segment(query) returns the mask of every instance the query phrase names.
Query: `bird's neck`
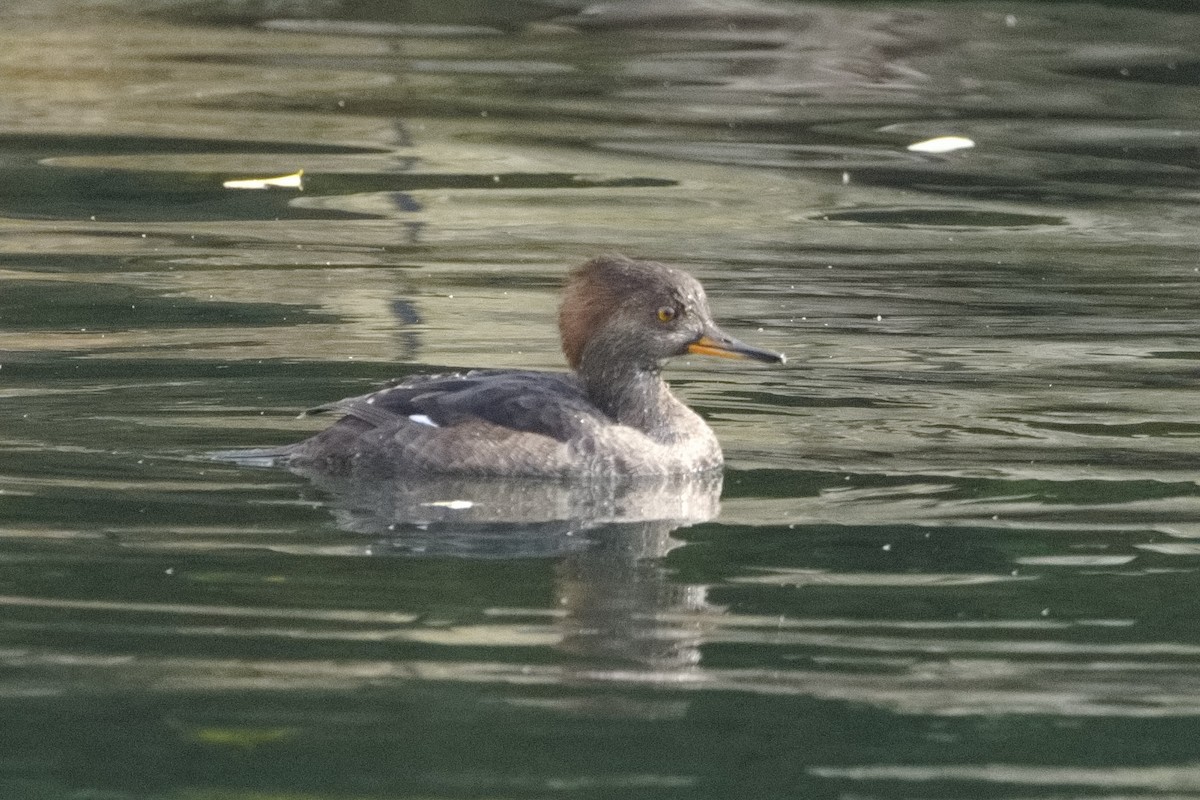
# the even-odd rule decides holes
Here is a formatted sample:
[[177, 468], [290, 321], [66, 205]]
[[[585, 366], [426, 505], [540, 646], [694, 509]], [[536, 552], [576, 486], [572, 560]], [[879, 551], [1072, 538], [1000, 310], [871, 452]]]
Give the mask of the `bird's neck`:
[[588, 397], [594, 404], [617, 422], [637, 429], [658, 441], [669, 442], [675, 438], [677, 408], [682, 407], [660, 375], [658, 363], [630, 360], [611, 350], [588, 347], [577, 370]]

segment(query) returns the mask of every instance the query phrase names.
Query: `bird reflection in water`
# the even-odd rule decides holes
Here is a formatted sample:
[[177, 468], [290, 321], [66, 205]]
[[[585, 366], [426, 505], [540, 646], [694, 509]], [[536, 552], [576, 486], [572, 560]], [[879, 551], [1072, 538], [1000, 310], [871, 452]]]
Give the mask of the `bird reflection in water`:
[[674, 530], [708, 521], [717, 515], [723, 477], [718, 470], [698, 474], [577, 481], [539, 481], [441, 476], [365, 479], [316, 472], [305, 475], [324, 493], [338, 527], [371, 538], [362, 551], [375, 556], [454, 557], [473, 559], [556, 558], [554, 570], [561, 650], [583, 658], [588, 670], [637, 667], [670, 673], [697, 665], [704, 618], [719, 611], [706, 603], [704, 587], [671, 581], [662, 559], [681, 542], [671, 536]]

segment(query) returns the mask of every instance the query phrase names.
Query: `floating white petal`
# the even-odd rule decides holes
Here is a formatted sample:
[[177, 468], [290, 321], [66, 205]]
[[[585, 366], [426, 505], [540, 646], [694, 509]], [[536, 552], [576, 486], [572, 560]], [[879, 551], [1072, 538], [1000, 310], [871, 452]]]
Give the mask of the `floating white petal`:
[[454, 500], [428, 502], [420, 505], [427, 507], [439, 507], [454, 510], [463, 510], [472, 508], [474, 505], [474, 501], [459, 499]]
[[975, 147], [975, 142], [968, 138], [956, 136], [942, 136], [914, 143], [908, 146], [907, 150], [913, 152], [937, 154], [951, 152], [957, 150]]
[[303, 169], [291, 174], [273, 177], [230, 180], [223, 182], [223, 187], [229, 189], [253, 189], [286, 188], [303, 189], [302, 179]]

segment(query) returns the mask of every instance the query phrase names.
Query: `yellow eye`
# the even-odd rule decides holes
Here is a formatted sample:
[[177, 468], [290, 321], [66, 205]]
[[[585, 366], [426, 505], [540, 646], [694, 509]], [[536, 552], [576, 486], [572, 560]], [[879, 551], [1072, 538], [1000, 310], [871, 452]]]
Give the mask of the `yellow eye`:
[[665, 306], [659, 308], [657, 311], [657, 317], [661, 322], [666, 323], [671, 322], [676, 316], [676, 310], [672, 307]]

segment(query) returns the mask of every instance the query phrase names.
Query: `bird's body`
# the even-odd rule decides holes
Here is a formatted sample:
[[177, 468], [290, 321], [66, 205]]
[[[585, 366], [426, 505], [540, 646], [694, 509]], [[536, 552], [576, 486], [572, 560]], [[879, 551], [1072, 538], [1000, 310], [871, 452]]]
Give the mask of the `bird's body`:
[[558, 319], [564, 347], [572, 371], [490, 370], [416, 376], [369, 394], [342, 400], [313, 411], [339, 413], [341, 418], [329, 428], [301, 442], [273, 451], [255, 451], [287, 466], [333, 473], [403, 474], [565, 478], [595, 475], [675, 475], [718, 469], [724, 462], [719, 444], [709, 425], [673, 395], [659, 374], [664, 360], [688, 353], [782, 362], [784, 356], [744, 345], [723, 333], [711, 320], [702, 286], [687, 273], [661, 264], [611, 256], [592, 260], [571, 274]]

